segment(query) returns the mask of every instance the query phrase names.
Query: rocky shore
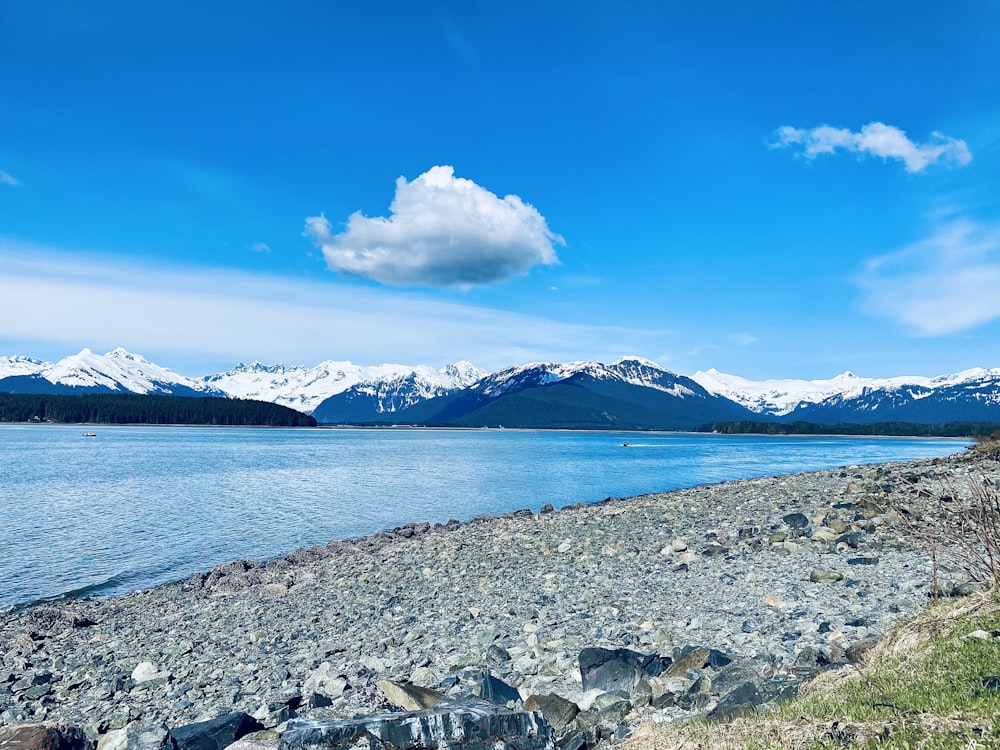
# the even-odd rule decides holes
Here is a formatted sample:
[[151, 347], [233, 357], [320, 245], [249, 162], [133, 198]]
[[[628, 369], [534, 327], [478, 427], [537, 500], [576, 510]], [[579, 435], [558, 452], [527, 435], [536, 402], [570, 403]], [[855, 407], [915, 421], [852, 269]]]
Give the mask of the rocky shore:
[[[0, 726], [50, 722], [83, 730], [73, 736], [85, 744], [103, 737], [103, 747], [185, 747], [177, 737], [203, 726], [240, 725], [230, 736], [290, 748], [329, 734], [332, 720], [356, 719], [352, 732], [373, 716], [406, 710], [430, 727], [466, 719], [528, 733], [539, 747], [584, 748], [623, 738], [644, 717], [668, 721], [695, 715], [722, 717], [763, 707], [795, 692], [803, 679], [854, 658], [892, 623], [921, 609], [932, 589], [929, 556], [908, 537], [900, 516], [913, 525], [949, 494], [1000, 480], [997, 462], [955, 457], [867, 466], [732, 482], [633, 498], [436, 525], [416, 523], [388, 532], [296, 552], [265, 564], [239, 560], [173, 585], [116, 598], [63, 602], [5, 616], [0, 623]], [[937, 572], [942, 593], [957, 595], [975, 588], [957, 568], [942, 565]]]

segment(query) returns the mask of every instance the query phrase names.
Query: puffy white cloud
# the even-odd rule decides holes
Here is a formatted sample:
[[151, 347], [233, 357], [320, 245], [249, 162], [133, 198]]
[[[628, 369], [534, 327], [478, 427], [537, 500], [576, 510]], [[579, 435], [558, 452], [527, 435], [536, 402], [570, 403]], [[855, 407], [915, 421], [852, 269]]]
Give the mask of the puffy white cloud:
[[0, 183], [5, 184], [12, 186], [17, 186], [21, 183], [15, 177], [5, 171], [0, 170]]
[[857, 132], [825, 125], [809, 129], [801, 129], [785, 125], [777, 130], [777, 141], [772, 146], [798, 148], [803, 156], [810, 159], [839, 150], [857, 153], [866, 153], [887, 159], [891, 158], [903, 161], [908, 172], [913, 173], [919, 172], [939, 160], [950, 161], [960, 166], [967, 165], [973, 158], [965, 141], [947, 136], [937, 131], [932, 132], [930, 142], [919, 144], [911, 141], [903, 130], [880, 122], [871, 122]]
[[990, 226], [956, 219], [940, 227], [931, 237], [897, 252], [874, 258], [868, 262], [858, 282], [864, 291], [863, 309], [871, 314], [900, 323], [922, 336], [938, 336], [962, 331], [1000, 318], [1000, 226]]
[[349, 217], [344, 232], [334, 233], [324, 215], [307, 217], [305, 232], [322, 250], [329, 269], [366, 277], [391, 285], [472, 286], [489, 284], [528, 272], [533, 266], [559, 263], [553, 245], [565, 245], [563, 238], [549, 229], [542, 214], [514, 194], [501, 198], [470, 180], [455, 177], [451, 166], [435, 166], [409, 183], [403, 176], [396, 180], [396, 191], [388, 217], [367, 217], [358, 212]]

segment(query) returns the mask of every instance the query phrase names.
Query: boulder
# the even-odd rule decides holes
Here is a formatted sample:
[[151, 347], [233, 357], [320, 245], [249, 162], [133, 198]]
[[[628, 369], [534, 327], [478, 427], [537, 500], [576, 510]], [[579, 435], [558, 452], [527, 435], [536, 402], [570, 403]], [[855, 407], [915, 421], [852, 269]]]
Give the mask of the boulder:
[[584, 648], [578, 656], [583, 690], [598, 689], [624, 697], [629, 697], [643, 676], [648, 657], [629, 649]]
[[171, 734], [179, 750], [221, 750], [247, 734], [264, 729], [263, 725], [245, 713], [233, 712], [211, 720], [189, 724], [171, 730]]
[[711, 721], [725, 721], [740, 716], [755, 712], [762, 699], [759, 689], [756, 683], [752, 681], [742, 683], [733, 690], [725, 695], [709, 713], [706, 718]]
[[554, 693], [540, 695], [531, 695], [524, 703], [525, 711], [540, 711], [557, 733], [562, 732], [575, 718], [579, 712], [579, 707], [574, 703]]
[[83, 730], [78, 727], [50, 722], [0, 726], [0, 750], [91, 750], [93, 743], [88, 740]]
[[360, 746], [372, 750], [392, 750], [398, 748], [418, 748], [428, 750], [555, 750], [555, 735], [552, 727], [541, 713], [509, 710], [504, 708], [477, 705], [439, 708], [416, 712], [378, 715], [346, 720], [318, 721], [297, 720], [289, 723], [281, 737], [279, 750], [354, 750]]

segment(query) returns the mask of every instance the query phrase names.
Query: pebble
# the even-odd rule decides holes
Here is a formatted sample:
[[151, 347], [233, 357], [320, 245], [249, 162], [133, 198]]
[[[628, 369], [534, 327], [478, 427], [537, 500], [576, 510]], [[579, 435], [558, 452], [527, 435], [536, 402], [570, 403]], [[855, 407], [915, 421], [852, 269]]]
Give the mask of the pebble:
[[[831, 662], [857, 652], [893, 622], [914, 614], [930, 596], [931, 566], [926, 553], [903, 539], [889, 506], [904, 502], [914, 508], [945, 490], [999, 475], [998, 467], [956, 458], [864, 466], [730, 482], [533, 514], [525, 511], [461, 524], [417, 525], [306, 550], [264, 563], [237, 561], [175, 584], [116, 598], [67, 601], [0, 616], [0, 724], [45, 720], [80, 725], [92, 739], [131, 724], [181, 726], [237, 710], [253, 715], [269, 728], [281, 728], [289, 718], [348, 718], [391, 709], [379, 686], [421, 696], [463, 690], [484, 667], [523, 696], [556, 696], [605, 715], [670, 717], [711, 707], [712, 661], [722, 657], [752, 661], [759, 674], [795, 676], [803, 658]], [[577, 657], [583, 648], [627, 649], [677, 660], [668, 675], [644, 682], [637, 706], [583, 693]], [[951, 589], [970, 588], [956, 578]]]

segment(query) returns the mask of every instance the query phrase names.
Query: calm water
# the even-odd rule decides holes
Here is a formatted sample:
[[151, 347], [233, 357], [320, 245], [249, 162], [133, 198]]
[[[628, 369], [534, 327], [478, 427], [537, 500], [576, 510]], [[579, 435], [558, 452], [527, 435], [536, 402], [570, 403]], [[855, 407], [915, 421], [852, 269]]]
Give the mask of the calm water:
[[176, 580], [236, 558], [269, 559], [301, 547], [357, 536], [415, 521], [467, 520], [482, 514], [598, 500], [740, 478], [960, 452], [968, 442], [951, 440], [832, 438], [498, 431], [394, 430], [302, 430], [176, 427], [94, 427], [97, 437], [84, 437], [80, 426], [0, 425], [0, 609], [46, 598], [95, 592], [114, 594]]

